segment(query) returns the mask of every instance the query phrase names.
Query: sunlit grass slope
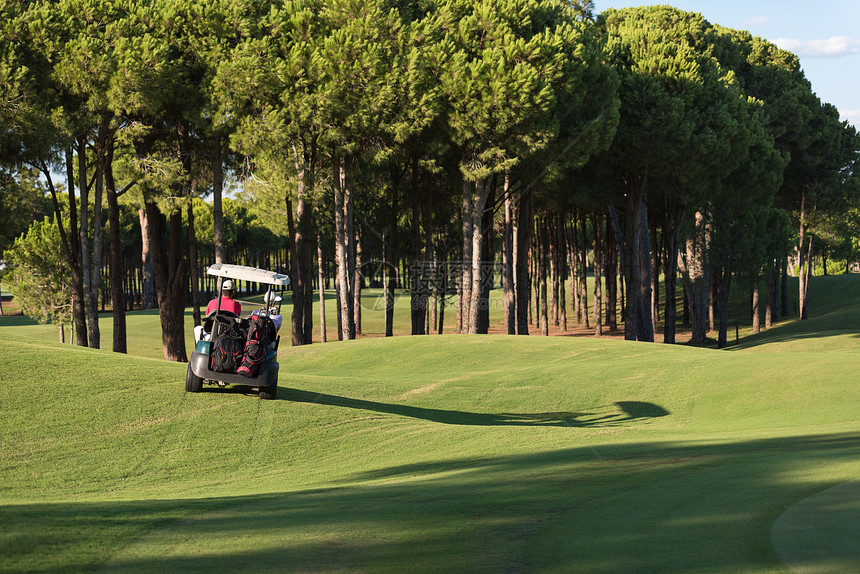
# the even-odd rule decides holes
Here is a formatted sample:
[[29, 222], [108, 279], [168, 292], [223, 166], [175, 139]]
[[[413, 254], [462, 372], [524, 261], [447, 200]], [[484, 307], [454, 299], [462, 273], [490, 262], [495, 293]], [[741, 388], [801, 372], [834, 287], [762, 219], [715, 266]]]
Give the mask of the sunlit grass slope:
[[[215, 390], [193, 395], [184, 393], [185, 365], [54, 344], [0, 327], [5, 362], [0, 389], [0, 572], [305, 572], [503, 571], [568, 572], [660, 571], [786, 572], [771, 542], [771, 526], [787, 508], [813, 494], [860, 477], [860, 341], [857, 279], [833, 290], [843, 303], [815, 322], [792, 323], [768, 332], [766, 345], [749, 338], [734, 352], [595, 339], [486, 336], [399, 337], [281, 349], [281, 388], [278, 401], [260, 401], [255, 395]], [[850, 554], [823, 558], [847, 569], [856, 563]]]

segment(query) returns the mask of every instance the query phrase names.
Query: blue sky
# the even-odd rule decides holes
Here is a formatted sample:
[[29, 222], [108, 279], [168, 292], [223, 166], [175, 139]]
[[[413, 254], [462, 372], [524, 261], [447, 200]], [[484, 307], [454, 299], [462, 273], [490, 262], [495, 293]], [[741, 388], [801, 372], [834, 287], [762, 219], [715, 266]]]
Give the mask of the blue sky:
[[701, 13], [709, 22], [736, 29], [746, 30], [796, 54], [813, 89], [820, 99], [837, 107], [843, 120], [847, 120], [860, 130], [860, 0], [818, 0], [814, 2], [793, 0], [680, 0], [661, 2], [652, 2], [613, 0], [595, 0], [596, 10], [658, 4], [670, 4], [682, 10]]

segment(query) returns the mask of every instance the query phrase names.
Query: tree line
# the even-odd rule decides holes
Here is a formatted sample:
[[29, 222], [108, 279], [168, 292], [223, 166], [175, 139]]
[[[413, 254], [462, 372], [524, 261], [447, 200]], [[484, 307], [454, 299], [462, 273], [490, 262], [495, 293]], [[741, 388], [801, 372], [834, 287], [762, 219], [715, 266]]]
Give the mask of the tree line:
[[[820, 249], [851, 262], [857, 258], [858, 187], [854, 171], [860, 145], [856, 130], [816, 96], [794, 55], [748, 33], [711, 24], [700, 15], [665, 6], [605, 11], [595, 16], [592, 2], [560, 0], [254, 0], [250, 2], [154, 0], [59, 0], [4, 3], [0, 11], [0, 164], [8, 170], [36, 169], [46, 181], [71, 297], [71, 315], [79, 344], [99, 347], [98, 290], [106, 283], [113, 310], [114, 351], [124, 352], [129, 260], [123, 258], [122, 205], [137, 207], [142, 258], [151, 257], [153, 288], [161, 319], [165, 359], [186, 361], [183, 315], [189, 291], [196, 302], [202, 255], [197, 252], [195, 202], [210, 194], [214, 262], [229, 262], [223, 191], [228, 176], [240, 177], [269, 228], [286, 236], [284, 264], [292, 277], [292, 344], [311, 343], [314, 285], [323, 285], [325, 252], [331, 251], [340, 337], [350, 339], [360, 332], [362, 270], [369, 259], [385, 262], [387, 334], [392, 332], [394, 289], [400, 280], [410, 288], [413, 335], [427, 332], [435, 294], [456, 291], [457, 332], [487, 333], [489, 299], [498, 260], [508, 333], [525, 334], [567, 321], [565, 279], [570, 277], [572, 312], [578, 321], [592, 320], [597, 334], [622, 322], [626, 339], [653, 341], [659, 312], [663, 310], [664, 342], [675, 343], [678, 276], [695, 343], [704, 342], [712, 313], [719, 318], [718, 341], [725, 345], [728, 295], [734, 282], [749, 288], [757, 307], [761, 290], [767, 322], [776, 314], [778, 283], [790, 262], [800, 279], [800, 315], [807, 318], [812, 262]], [[592, 312], [585, 309], [587, 268], [596, 278]]]

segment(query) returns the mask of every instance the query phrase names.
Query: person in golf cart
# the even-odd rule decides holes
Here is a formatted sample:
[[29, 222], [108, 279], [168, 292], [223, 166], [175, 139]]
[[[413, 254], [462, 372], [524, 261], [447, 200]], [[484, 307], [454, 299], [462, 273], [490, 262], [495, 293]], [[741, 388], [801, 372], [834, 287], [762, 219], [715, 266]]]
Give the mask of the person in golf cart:
[[[221, 283], [220, 311], [231, 313], [238, 317], [241, 315], [241, 304], [235, 298], [236, 289], [235, 284], [230, 278]], [[217, 296], [208, 302], [205, 314], [207, 320], [205, 325], [199, 325], [194, 327], [194, 337], [195, 343], [202, 340], [209, 341], [212, 327], [212, 318], [219, 309], [219, 297]]]
[[[279, 311], [279, 304], [283, 298], [270, 290], [264, 295], [263, 308], [252, 312], [251, 316], [258, 315], [267, 315], [274, 327], [272, 335], [276, 335], [282, 324], [283, 318]], [[238, 318], [241, 314], [241, 304], [235, 300], [235, 284], [229, 279], [222, 283], [221, 312], [226, 311], [234, 313]], [[212, 323], [211, 319], [218, 309], [218, 298], [216, 297], [208, 303], [206, 315], [208, 320], [203, 325], [199, 325], [194, 328], [194, 337], [195, 343], [202, 340], [207, 341], [211, 338]]]
[[[241, 304], [234, 299], [236, 290], [234, 282], [228, 279], [222, 283], [222, 295], [220, 299], [220, 310], [227, 311], [239, 316], [241, 315]], [[208, 303], [205, 313], [207, 317], [219, 309], [219, 300], [217, 296]]]

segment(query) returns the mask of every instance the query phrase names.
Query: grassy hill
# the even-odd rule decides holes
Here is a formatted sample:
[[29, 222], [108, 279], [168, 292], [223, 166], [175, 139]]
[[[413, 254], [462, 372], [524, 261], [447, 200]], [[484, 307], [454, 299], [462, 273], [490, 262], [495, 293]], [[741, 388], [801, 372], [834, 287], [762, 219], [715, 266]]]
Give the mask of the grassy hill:
[[[860, 275], [817, 281], [823, 309], [809, 322], [789, 322], [726, 351], [574, 337], [451, 336], [378, 338], [282, 350], [279, 401], [263, 401], [235, 390], [184, 393], [185, 365], [51, 343], [33, 327], [0, 320], [0, 340], [6, 358], [0, 388], [0, 572], [296, 572], [511, 571], [564, 572], [782, 572], [791, 565], [828, 566], [844, 571], [860, 566], [855, 540], [839, 533], [856, 531], [859, 488], [848, 488], [860, 475]], [[823, 516], [813, 495], [830, 492], [827, 504], [844, 510], [812, 533], [797, 526]], [[128, 319], [144, 350], [154, 324], [152, 314], [133, 314]]]

